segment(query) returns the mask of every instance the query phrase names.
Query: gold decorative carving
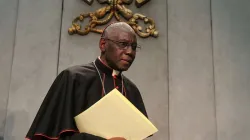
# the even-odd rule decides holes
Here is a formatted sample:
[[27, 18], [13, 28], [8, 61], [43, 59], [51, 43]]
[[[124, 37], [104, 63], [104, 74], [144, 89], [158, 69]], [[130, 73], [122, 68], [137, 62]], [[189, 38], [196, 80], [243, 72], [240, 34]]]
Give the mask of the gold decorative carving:
[[136, 0], [136, 3], [135, 3], [137, 7], [138, 8], [139, 8], [151, 0]]
[[[139, 36], [145, 38], [150, 36], [154, 37], [158, 37], [158, 31], [156, 30], [155, 23], [152, 19], [141, 14], [137, 13], [133, 14], [133, 12], [125, 6], [130, 4], [134, 1], [132, 0], [96, 0], [101, 4], [107, 4], [107, 6], [101, 8], [95, 11], [96, 12], [83, 13], [78, 16], [73, 20], [72, 25], [68, 30], [68, 33], [71, 35], [75, 34], [82, 35], [86, 35], [90, 32], [100, 33], [100, 35], [103, 31], [103, 29], [95, 28], [98, 26], [107, 24], [113, 17], [115, 17], [117, 21], [122, 21], [128, 23], [135, 31]], [[140, 7], [149, 1], [150, 0], [136, 0], [136, 7]], [[85, 27], [83, 30], [81, 26], [79, 23], [80, 22], [86, 21], [86, 18], [90, 18], [89, 22]], [[143, 31], [143, 29], [138, 23], [139, 20], [143, 20], [146, 27]], [[89, 0], [84, 1], [88, 1], [88, 4], [91, 5], [93, 1]], [[120, 16], [121, 15], [124, 19], [128, 20], [127, 21], [123, 21]], [[103, 18], [107, 15], [108, 15], [104, 20]]]

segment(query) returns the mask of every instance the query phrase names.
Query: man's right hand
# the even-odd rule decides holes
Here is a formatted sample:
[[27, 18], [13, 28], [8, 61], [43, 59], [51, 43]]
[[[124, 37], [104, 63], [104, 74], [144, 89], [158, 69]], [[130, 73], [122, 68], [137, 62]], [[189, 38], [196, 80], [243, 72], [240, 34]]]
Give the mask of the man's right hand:
[[115, 137], [108, 139], [109, 140], [127, 140], [125, 138], [119, 137]]

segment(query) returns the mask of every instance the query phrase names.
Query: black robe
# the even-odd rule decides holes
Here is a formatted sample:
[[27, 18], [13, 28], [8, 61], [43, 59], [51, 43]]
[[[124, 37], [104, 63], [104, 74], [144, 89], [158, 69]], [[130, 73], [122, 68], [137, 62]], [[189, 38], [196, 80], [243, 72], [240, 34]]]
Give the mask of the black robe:
[[[94, 104], [104, 96], [104, 93], [99, 75], [93, 63], [88, 63], [90, 64], [75, 66], [71, 67], [61, 72], [56, 78], [49, 90], [26, 136], [26, 139], [33, 140], [44, 140], [42, 139], [55, 140], [104, 140], [104, 138], [85, 133], [79, 133], [74, 120], [74, 117], [82, 112]], [[113, 70], [105, 65], [98, 58], [94, 61], [99, 71], [101, 76], [104, 82], [104, 86], [107, 94], [116, 87], [122, 93], [122, 85], [121, 74], [116, 76], [112, 76]], [[147, 115], [141, 95], [136, 85], [123, 75], [124, 90], [124, 96], [147, 117]]]

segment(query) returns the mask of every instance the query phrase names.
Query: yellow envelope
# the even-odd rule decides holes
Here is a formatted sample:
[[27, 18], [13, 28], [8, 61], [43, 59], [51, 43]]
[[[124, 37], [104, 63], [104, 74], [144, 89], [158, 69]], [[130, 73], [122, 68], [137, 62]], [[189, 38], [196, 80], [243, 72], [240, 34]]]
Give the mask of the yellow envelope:
[[142, 140], [153, 134], [157, 132], [158, 130], [135, 106], [116, 89], [114, 89], [92, 106], [86, 110], [75, 117], [75, 121], [78, 128], [81, 133], [86, 133], [102, 137], [108, 139], [114, 137], [122, 137], [128, 140]]

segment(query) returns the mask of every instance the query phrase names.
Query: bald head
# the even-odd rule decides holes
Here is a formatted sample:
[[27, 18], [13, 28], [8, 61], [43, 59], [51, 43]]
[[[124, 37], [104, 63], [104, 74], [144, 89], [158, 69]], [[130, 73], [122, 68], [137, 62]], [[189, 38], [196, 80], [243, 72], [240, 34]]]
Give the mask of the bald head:
[[105, 37], [118, 36], [116, 35], [122, 32], [125, 32], [130, 33], [134, 35], [135, 35], [135, 33], [132, 27], [128, 24], [124, 22], [116, 22], [118, 23], [113, 23], [111, 24], [107, 27], [106, 28], [103, 33], [103, 36], [101, 37]]

